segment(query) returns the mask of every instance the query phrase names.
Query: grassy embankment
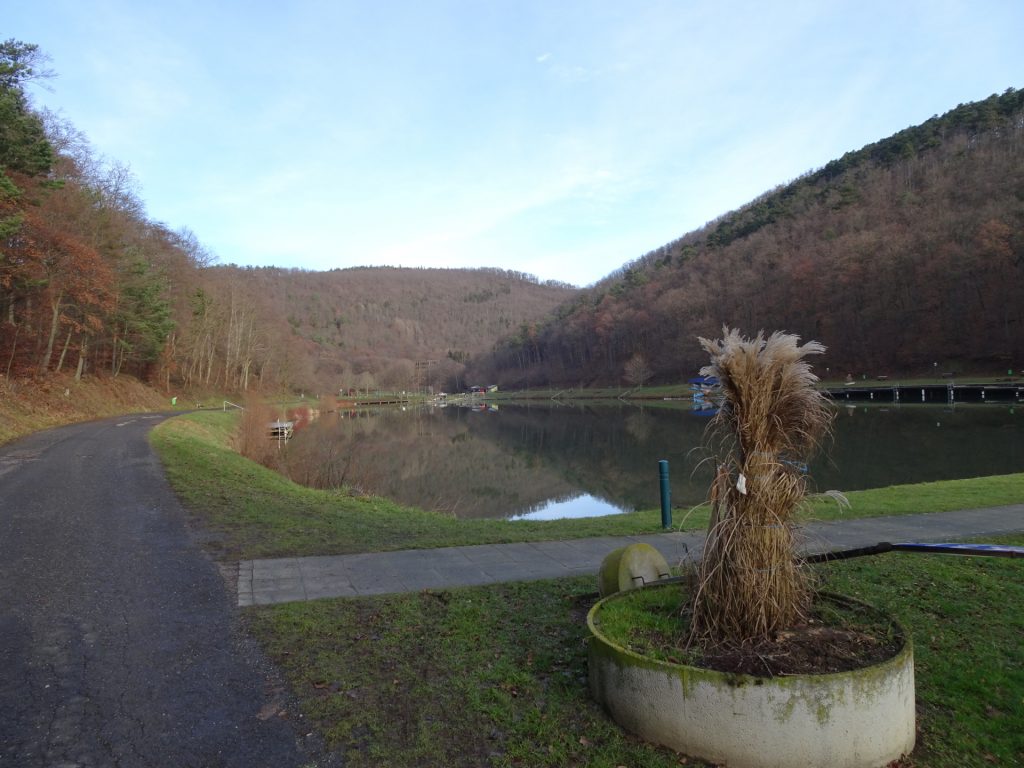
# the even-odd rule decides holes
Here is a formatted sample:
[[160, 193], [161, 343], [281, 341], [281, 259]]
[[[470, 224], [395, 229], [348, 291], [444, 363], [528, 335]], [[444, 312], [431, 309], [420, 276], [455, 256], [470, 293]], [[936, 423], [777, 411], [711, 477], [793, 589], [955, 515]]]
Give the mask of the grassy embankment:
[[122, 375], [115, 378], [90, 376], [76, 383], [72, 374], [50, 376], [44, 379], [10, 380], [0, 376], [0, 444], [40, 430], [76, 422], [130, 413], [172, 410], [169, 397], [127, 375]]
[[[330, 749], [342, 753], [347, 766], [646, 766], [654, 768], [696, 763], [626, 736], [588, 698], [584, 613], [595, 601], [593, 579], [571, 579], [372, 598], [325, 600], [254, 609], [247, 614], [253, 631], [282, 668], [299, 700], [307, 723], [316, 725]], [[1024, 564], [1018, 560], [891, 554], [820, 567], [827, 588], [862, 598], [893, 612], [910, 631], [915, 643], [919, 737], [916, 751], [902, 766], [955, 768], [1024, 765], [1024, 644]], [[1007, 543], [1024, 544], [1024, 535], [1002, 539]]]
[[[342, 491], [322, 491], [302, 487], [234, 452], [230, 445], [238, 416], [230, 413], [206, 412], [181, 417], [159, 425], [152, 433], [152, 442], [163, 460], [171, 483], [207, 529], [219, 536], [222, 557], [233, 560], [263, 557], [346, 553], [517, 541], [530, 541], [657, 532], [660, 528], [660, 513], [657, 509], [607, 517], [548, 521], [511, 521], [464, 519], [402, 506], [378, 497], [354, 497]], [[1024, 474], [941, 482], [849, 493], [851, 509], [840, 511], [832, 501], [821, 501], [812, 511], [811, 518], [826, 519], [896, 515], [1008, 504], [1024, 501]], [[702, 508], [688, 515], [688, 510], [674, 510], [675, 524], [698, 530], [706, 525], [706, 511]]]

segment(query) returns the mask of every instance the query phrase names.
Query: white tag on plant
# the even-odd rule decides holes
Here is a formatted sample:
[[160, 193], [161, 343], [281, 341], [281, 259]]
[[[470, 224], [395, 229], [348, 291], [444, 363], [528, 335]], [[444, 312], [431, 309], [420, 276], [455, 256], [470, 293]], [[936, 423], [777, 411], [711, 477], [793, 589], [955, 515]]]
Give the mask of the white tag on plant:
[[744, 474], [740, 473], [737, 480], [736, 487], [739, 492], [743, 495], [747, 495], [746, 482], [746, 478]]

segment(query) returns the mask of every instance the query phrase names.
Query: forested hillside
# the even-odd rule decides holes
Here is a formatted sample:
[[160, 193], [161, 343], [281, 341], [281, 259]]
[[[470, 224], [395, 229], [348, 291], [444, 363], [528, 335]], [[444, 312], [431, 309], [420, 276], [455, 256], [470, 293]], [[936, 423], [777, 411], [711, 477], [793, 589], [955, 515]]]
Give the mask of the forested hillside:
[[545, 315], [576, 291], [569, 286], [542, 284], [530, 276], [498, 270], [349, 269], [326, 273], [217, 266], [192, 233], [149, 220], [128, 168], [96, 157], [85, 137], [57, 115], [33, 111], [25, 90], [32, 81], [50, 76], [38, 47], [10, 40], [0, 44], [0, 376], [7, 378], [131, 374], [169, 389], [236, 391], [331, 390], [342, 388], [445, 386], [454, 383], [471, 356], [491, 348], [499, 335]]
[[189, 233], [173, 231], [147, 220], [125, 168], [98, 162], [83, 136], [53, 115], [32, 112], [23, 89], [28, 82], [49, 75], [42, 67], [46, 60], [35, 46], [9, 41], [0, 45], [0, 374], [10, 377], [73, 370], [77, 375], [100, 368], [115, 375], [123, 371], [149, 375], [159, 370], [170, 373], [174, 365], [167, 340], [174, 337], [173, 308], [191, 289], [202, 256]]
[[418, 388], [464, 388], [464, 365], [478, 354], [489, 351], [503, 334], [543, 317], [579, 291], [571, 286], [539, 282], [530, 275], [496, 269], [468, 269], [352, 268], [325, 272], [228, 266], [211, 269], [211, 277], [235, 287], [262, 307], [258, 315], [274, 319], [276, 337], [289, 351], [289, 367], [296, 382], [317, 382], [320, 387], [409, 389]]
[[509, 385], [564, 385], [679, 380], [695, 373], [705, 359], [695, 338], [716, 335], [725, 323], [748, 331], [784, 329], [823, 342], [829, 349], [821, 364], [833, 372], [874, 375], [931, 371], [1014, 370], [1024, 367], [1024, 91], [1010, 89], [1001, 95], [963, 106], [840, 158], [631, 263], [567, 303], [545, 322], [519, 329], [476, 365], [471, 375]]

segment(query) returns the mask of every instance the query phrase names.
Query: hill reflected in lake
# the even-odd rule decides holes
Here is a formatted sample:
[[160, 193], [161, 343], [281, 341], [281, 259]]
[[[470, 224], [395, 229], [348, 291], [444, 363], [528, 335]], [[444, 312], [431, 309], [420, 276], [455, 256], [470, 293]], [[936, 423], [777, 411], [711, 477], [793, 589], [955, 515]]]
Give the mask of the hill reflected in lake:
[[[580, 516], [658, 507], [657, 461], [670, 460], [674, 508], [687, 508], [703, 502], [713, 469], [702, 444], [708, 420], [682, 409], [615, 405], [503, 405], [497, 410], [474, 410], [459, 407], [367, 410], [325, 416], [297, 434], [289, 448], [289, 473], [296, 481], [320, 487], [348, 486], [410, 505], [449, 512], [459, 517]], [[1024, 467], [1024, 413], [1010, 408], [905, 406], [900, 408], [839, 408], [834, 437], [810, 470], [816, 488], [848, 491], [895, 484], [1015, 472]]]

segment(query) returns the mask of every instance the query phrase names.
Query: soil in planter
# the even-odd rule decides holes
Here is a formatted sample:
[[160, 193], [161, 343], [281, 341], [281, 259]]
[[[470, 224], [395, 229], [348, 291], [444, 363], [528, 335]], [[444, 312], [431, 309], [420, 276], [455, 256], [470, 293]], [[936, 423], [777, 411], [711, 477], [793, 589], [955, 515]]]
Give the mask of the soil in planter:
[[604, 604], [598, 616], [600, 630], [612, 641], [642, 655], [675, 663], [703, 667], [721, 671], [761, 676], [832, 673], [862, 668], [892, 658], [900, 649], [904, 641], [897, 628], [874, 611], [858, 604], [824, 598], [817, 600], [806, 623], [780, 633], [769, 642], [746, 646], [688, 647], [689, 617], [682, 607], [688, 602], [682, 588], [663, 587], [635, 591]]

